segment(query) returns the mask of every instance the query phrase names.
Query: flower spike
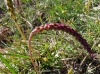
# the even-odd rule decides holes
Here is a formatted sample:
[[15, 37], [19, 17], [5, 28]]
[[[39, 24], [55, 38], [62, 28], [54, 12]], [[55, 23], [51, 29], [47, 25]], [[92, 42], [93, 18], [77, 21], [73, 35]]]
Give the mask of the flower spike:
[[[29, 44], [30, 44], [31, 39], [34, 33], [40, 32], [38, 32], [43, 30], [54, 29], [54, 30], [61, 30], [66, 32], [75, 37], [83, 46], [89, 52], [90, 55], [93, 55], [93, 53], [88, 43], [87, 42], [76, 30], [73, 29], [74, 29], [61, 23], [50, 23], [50, 24], [45, 24], [45, 25], [40, 26], [36, 28], [30, 33], [30, 36], [29, 36]], [[30, 45], [29, 46], [30, 46]]]
[[[61, 23], [49, 23], [51, 24], [46, 24], [38, 27], [33, 30], [30, 34], [29, 38], [28, 43], [29, 50], [31, 59], [32, 60], [32, 55], [31, 51], [32, 53], [31, 45], [31, 41], [33, 34], [44, 30], [54, 29], [55, 30], [61, 30], [67, 33], [68, 33], [73, 36], [83, 45], [84, 49], [88, 50], [87, 51], [90, 55], [90, 56], [94, 57], [94, 55], [92, 51], [92, 50], [87, 42], [82, 36], [81, 34], [80, 34], [75, 30], [69, 26], [67, 26]], [[33, 61], [33, 65], [34, 63]], [[34, 61], [34, 59], [33, 60]]]

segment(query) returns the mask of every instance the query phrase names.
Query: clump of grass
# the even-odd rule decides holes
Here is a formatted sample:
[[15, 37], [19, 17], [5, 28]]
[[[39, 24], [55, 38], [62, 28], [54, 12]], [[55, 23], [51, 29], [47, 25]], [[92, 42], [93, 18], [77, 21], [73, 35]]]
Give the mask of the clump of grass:
[[[6, 14], [3, 15], [2, 20], [0, 20], [0, 24], [9, 26], [14, 33], [13, 37], [12, 35], [11, 37], [13, 41], [12, 46], [8, 48], [6, 48], [4, 49], [8, 52], [2, 53], [0, 53], [1, 59], [3, 64], [5, 64], [5, 67], [0, 69], [1, 72], [4, 73], [12, 73], [16, 72], [20, 74], [25, 73], [25, 74], [30, 73], [36, 73], [30, 59], [28, 51], [28, 47], [26, 44], [26, 43], [28, 40], [28, 35], [30, 34], [31, 30], [38, 26], [42, 24], [53, 22], [60, 22], [68, 25], [73, 28], [85, 38], [90, 45], [90, 46], [94, 51], [99, 53], [100, 51], [99, 49], [100, 47], [98, 46], [100, 41], [99, 36], [100, 38], [99, 30], [100, 32], [100, 22], [98, 17], [100, 9], [95, 11], [93, 9], [94, 6], [98, 6], [99, 4], [98, 0], [94, 1], [88, 0], [87, 2], [82, 0], [78, 1], [74, 0], [34, 0], [36, 1], [30, 0], [20, 0], [22, 3], [17, 9], [13, 7], [13, 2], [12, 4], [11, 0], [6, 0], [10, 4], [6, 5], [10, 8], [8, 10], [11, 14], [11, 18]], [[41, 33], [34, 35], [33, 39], [34, 39], [32, 43], [34, 43], [37, 45], [31, 44], [33, 45], [35, 49], [40, 49], [38, 50], [32, 50], [32, 54], [34, 55], [33, 52], [34, 51], [36, 55], [34, 56], [33, 55], [33, 59], [35, 57], [35, 62], [37, 70], [38, 70], [37, 66], [39, 65], [36, 65], [40, 63], [42, 64], [38, 66], [42, 69], [39, 70], [50, 69], [51, 69], [52, 66], [58, 68], [58, 66], [62, 67], [61, 63], [56, 63], [62, 58], [71, 57], [71, 58], [75, 56], [74, 53], [75, 55], [74, 51], [78, 53], [78, 54], [85, 53], [85, 51], [79, 49], [83, 49], [77, 41], [71, 36], [65, 34], [65, 32], [60, 32], [60, 33], [59, 37], [55, 37], [55, 34], [59, 34], [57, 30], [57, 32], [53, 31], [49, 30], [51, 31], [44, 31], [48, 33], [41, 34]], [[82, 40], [74, 35], [74, 31], [73, 34], [71, 31], [71, 34], [75, 36], [80, 42], [81, 40], [81, 44], [84, 44], [85, 48], [88, 48], [91, 49], [86, 45], [83, 43], [87, 41]], [[56, 57], [56, 53], [58, 53], [62, 55], [60, 55]], [[5, 13], [6, 11], [5, 4], [3, 9], [4, 9]], [[0, 8], [3, 3], [1, 1], [0, 5], [1, 3]], [[66, 28], [62, 29], [65, 31]], [[57, 41], [57, 43], [55, 39], [59, 40]], [[84, 71], [87, 73], [89, 72]], [[20, 12], [24, 11], [23, 12], [23, 13]], [[62, 37], [61, 40], [60, 37], [61, 37]], [[62, 38], [63, 38], [64, 38], [63, 41]], [[90, 63], [89, 67], [91, 65]], [[25, 40], [26, 37], [26, 42]], [[77, 57], [80, 55], [76, 56]], [[84, 63], [87, 64], [89, 63]], [[70, 67], [69, 70], [71, 69]], [[16, 71], [11, 71], [14, 70]], [[15, 26], [16, 24], [16, 28]], [[19, 29], [18, 27], [19, 25]], [[24, 37], [25, 35], [25, 39]]]

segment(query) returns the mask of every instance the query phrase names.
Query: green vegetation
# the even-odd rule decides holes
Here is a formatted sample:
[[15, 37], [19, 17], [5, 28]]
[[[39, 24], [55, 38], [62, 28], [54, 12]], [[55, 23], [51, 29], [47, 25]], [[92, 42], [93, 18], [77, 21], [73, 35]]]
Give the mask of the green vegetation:
[[[95, 53], [99, 56], [100, 52], [100, 13], [99, 15], [100, 10], [99, 8], [100, 4], [98, 0], [48, 0], [13, 0], [16, 2], [11, 2], [11, 0], [5, 0], [9, 3], [5, 4], [4, 0], [2, 0], [0, 0], [0, 26], [5, 26], [10, 27], [10, 29], [13, 34], [9, 34], [5, 40], [0, 39], [0, 41], [5, 41], [0, 43], [0, 73], [3, 74], [40, 74], [68, 74], [82, 74], [80, 73], [87, 74], [92, 74], [90, 73], [99, 74], [100, 72], [100, 56], [99, 58], [98, 56], [96, 61], [88, 55], [87, 56], [88, 53], [78, 41], [71, 35], [62, 31], [56, 30], [43, 30], [42, 32], [36, 33], [33, 35], [31, 43], [32, 48], [32, 52], [31, 52], [34, 59], [35, 65], [32, 63], [32, 59], [30, 59], [30, 55], [28, 47], [28, 39], [30, 34], [32, 30], [39, 26], [44, 25], [48, 23], [62, 23], [71, 27], [81, 34], [83, 38], [85, 38], [90, 45], [90, 46], [94, 53]], [[1, 43], [2, 43], [3, 47], [1, 47]]]

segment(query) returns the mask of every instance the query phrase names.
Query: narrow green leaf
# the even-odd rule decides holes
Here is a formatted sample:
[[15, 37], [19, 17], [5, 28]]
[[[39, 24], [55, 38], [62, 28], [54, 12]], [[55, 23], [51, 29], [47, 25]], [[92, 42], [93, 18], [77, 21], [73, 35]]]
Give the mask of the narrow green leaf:
[[10, 66], [8, 61], [1, 55], [0, 54], [0, 58], [2, 62], [7, 66], [5, 67], [9, 67], [8, 68], [12, 74], [16, 74], [16, 70], [11, 66]]
[[19, 54], [14, 54], [4, 53], [0, 53], [0, 56], [3, 55], [13, 56], [23, 58], [29, 58], [31, 57]]

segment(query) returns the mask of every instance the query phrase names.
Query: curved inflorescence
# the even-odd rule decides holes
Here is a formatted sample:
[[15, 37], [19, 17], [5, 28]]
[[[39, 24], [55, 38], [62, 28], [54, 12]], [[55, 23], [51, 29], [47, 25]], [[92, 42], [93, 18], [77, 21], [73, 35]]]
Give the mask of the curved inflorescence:
[[[33, 34], [44, 30], [52, 29], [57, 30], [61, 30], [67, 33], [68, 33], [73, 36], [83, 45], [84, 49], [88, 50], [87, 51], [90, 55], [91, 56], [93, 57], [94, 56], [92, 51], [89, 45], [85, 39], [80, 35], [82, 34], [80, 34], [75, 30], [72, 28], [61, 23], [49, 23], [51, 24], [46, 24], [38, 27], [33, 30], [30, 34], [28, 44], [30, 55], [30, 57], [32, 57], [32, 55], [31, 50], [32, 52], [31, 47], [31, 41]], [[33, 58], [31, 58], [31, 59], [32, 59]]]

